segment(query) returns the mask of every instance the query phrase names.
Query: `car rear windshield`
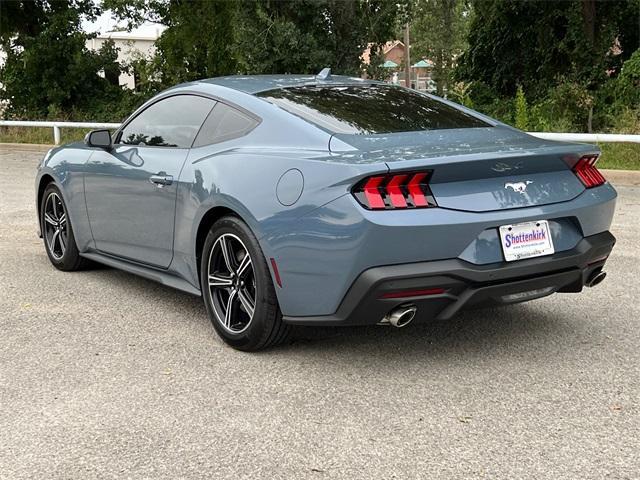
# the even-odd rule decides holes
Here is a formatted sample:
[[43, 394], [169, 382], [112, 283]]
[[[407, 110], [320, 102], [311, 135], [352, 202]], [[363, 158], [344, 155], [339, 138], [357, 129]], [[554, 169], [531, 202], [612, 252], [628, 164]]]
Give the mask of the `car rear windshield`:
[[485, 127], [490, 125], [473, 116], [439, 101], [414, 91], [390, 85], [325, 86], [327, 85], [284, 88], [262, 92], [258, 96], [333, 133], [362, 134], [381, 134], [399, 132], [428, 130]]

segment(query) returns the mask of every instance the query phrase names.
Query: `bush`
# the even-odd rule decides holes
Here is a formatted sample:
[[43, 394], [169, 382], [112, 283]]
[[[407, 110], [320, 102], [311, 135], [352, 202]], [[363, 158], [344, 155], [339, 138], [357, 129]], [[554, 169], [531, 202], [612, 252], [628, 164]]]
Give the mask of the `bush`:
[[472, 84], [463, 82], [457, 82], [453, 84], [451, 89], [449, 93], [453, 100], [460, 104], [469, 108], [474, 108], [474, 103], [470, 95]]
[[620, 101], [628, 105], [640, 105], [640, 48], [632, 54], [632, 55], [623, 65], [617, 83], [618, 97]]
[[640, 106], [633, 108], [625, 108], [618, 113], [612, 121], [611, 133], [632, 134], [640, 134]]
[[496, 119], [508, 124], [513, 124], [513, 103], [511, 99], [498, 96], [494, 90], [482, 82], [473, 82], [469, 94], [469, 98], [476, 110]]
[[519, 88], [515, 98], [502, 97], [502, 98], [491, 97], [490, 90], [480, 83], [474, 83], [469, 96], [476, 110], [503, 122], [524, 130], [551, 132], [588, 132], [589, 109], [593, 107], [593, 131], [617, 133], [640, 133], [640, 102], [636, 103], [637, 107], [631, 107], [617, 97], [616, 93], [621, 88], [617, 79], [612, 79], [601, 90], [593, 93], [574, 83], [568, 82], [551, 89], [543, 99], [532, 104], [528, 103], [524, 91]]
[[526, 98], [521, 85], [518, 85], [516, 93], [515, 104], [515, 124], [516, 128], [523, 130], [527, 130], [529, 126], [529, 122], [528, 107]]

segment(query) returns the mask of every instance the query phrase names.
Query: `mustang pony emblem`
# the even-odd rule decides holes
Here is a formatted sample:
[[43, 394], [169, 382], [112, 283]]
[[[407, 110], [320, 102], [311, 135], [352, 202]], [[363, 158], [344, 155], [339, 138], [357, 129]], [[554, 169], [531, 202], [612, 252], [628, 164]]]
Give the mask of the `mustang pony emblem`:
[[528, 185], [534, 183], [531, 181], [526, 180], [528, 181], [520, 182], [513, 182], [515, 183], [509, 182], [505, 183], [505, 187], [506, 189], [511, 188], [515, 192], [524, 194], [526, 189]]

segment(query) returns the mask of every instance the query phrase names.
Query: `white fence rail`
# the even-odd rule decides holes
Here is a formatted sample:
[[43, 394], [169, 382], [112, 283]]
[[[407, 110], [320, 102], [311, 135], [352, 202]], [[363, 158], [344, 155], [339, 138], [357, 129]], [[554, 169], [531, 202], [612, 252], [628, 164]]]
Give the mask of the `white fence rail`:
[[0, 120], [0, 126], [31, 127], [49, 127], [53, 129], [54, 144], [59, 145], [61, 140], [60, 131], [61, 128], [73, 128], [96, 129], [115, 129], [119, 127], [120, 123], [103, 123], [81, 122], [68, 122], [46, 121], [14, 121]]
[[569, 133], [534, 132], [526, 132], [530, 135], [543, 139], [560, 141], [575, 142], [600, 143], [640, 143], [640, 135], [626, 134], [607, 134]]
[[[573, 142], [612, 143], [640, 143], [640, 135], [624, 134], [607, 134], [567, 133], [533, 132], [527, 132], [531, 135], [542, 139]], [[0, 120], [0, 126], [35, 127], [48, 127], [53, 128], [54, 144], [60, 144], [60, 128], [109, 129], [115, 129], [119, 127], [120, 123], [68, 122], [46, 121], [14, 121]]]

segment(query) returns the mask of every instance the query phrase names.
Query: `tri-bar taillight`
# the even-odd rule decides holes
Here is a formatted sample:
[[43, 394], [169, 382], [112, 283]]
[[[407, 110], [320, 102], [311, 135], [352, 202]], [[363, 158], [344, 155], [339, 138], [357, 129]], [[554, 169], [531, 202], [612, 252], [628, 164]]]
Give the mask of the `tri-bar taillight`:
[[407, 209], [436, 207], [437, 205], [428, 183], [433, 171], [419, 171], [417, 172], [405, 172], [393, 174], [371, 176], [362, 180], [353, 188], [352, 193], [362, 206], [372, 210], [395, 209]]
[[580, 158], [574, 166], [572, 170], [581, 181], [587, 189], [602, 185], [607, 181], [595, 166], [598, 159], [597, 153], [592, 155], [586, 155]]

